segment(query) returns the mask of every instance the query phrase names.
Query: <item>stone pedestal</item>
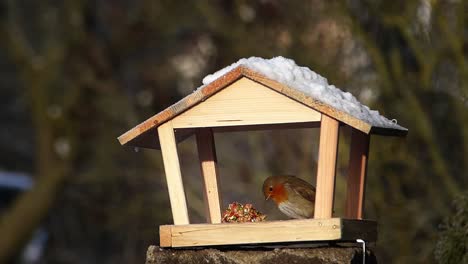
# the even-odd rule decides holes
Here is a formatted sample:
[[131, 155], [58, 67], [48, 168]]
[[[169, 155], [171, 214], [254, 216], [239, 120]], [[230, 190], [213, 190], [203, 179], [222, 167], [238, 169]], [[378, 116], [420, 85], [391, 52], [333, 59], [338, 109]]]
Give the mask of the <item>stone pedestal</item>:
[[[326, 247], [304, 248], [230, 248], [215, 249], [213, 248], [203, 249], [180, 249], [162, 248], [155, 246], [149, 246], [147, 253], [146, 264], [168, 264], [172, 263], [189, 264], [203, 263], [230, 264], [262, 263], [269, 264], [292, 264], [296, 263], [301, 264], [320, 264], [324, 263], [331, 264], [341, 264], [348, 263], [359, 264], [363, 263], [362, 256], [363, 258], [362, 249], [358, 247]], [[376, 258], [370, 251], [366, 251], [366, 264], [373, 264], [377, 263]]]

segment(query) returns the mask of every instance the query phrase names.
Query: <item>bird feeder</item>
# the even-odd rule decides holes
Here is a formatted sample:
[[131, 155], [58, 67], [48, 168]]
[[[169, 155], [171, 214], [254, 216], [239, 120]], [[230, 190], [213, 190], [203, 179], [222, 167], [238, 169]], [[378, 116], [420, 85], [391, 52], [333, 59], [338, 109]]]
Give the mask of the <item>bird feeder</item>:
[[[306, 68], [297, 66], [292, 60], [278, 57], [269, 60], [254, 58], [244, 59], [204, 79], [204, 85], [178, 102], [141, 123], [118, 138], [122, 145], [146, 148], [160, 149], [162, 153], [174, 225], [160, 225], [160, 246], [165, 247], [188, 247], [199, 246], [321, 241], [353, 241], [360, 239], [371, 242], [377, 240], [377, 222], [363, 219], [366, 172], [370, 139], [370, 135], [406, 136], [407, 130], [358, 102], [355, 97], [327, 83], [326, 79]], [[320, 134], [314, 219], [271, 221], [252, 223], [221, 223], [220, 197], [214, 134], [219, 132], [301, 128], [320, 128]], [[176, 144], [195, 133], [204, 185], [204, 193], [207, 209], [207, 224], [190, 224]], [[352, 131], [344, 218], [332, 218], [333, 210], [337, 153], [340, 126], [349, 126]]]

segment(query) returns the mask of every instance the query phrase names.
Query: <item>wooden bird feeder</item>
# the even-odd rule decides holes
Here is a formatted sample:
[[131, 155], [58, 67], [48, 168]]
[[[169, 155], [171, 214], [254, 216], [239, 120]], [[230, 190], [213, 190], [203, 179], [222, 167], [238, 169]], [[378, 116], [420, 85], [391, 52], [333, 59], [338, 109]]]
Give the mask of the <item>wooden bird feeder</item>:
[[[122, 145], [146, 148], [161, 149], [162, 153], [174, 224], [160, 226], [160, 246], [165, 247], [188, 247], [197, 246], [320, 241], [353, 241], [360, 239], [371, 242], [377, 240], [377, 222], [363, 219], [366, 171], [370, 138], [372, 134], [391, 136], [405, 136], [408, 130], [393, 123], [377, 114], [381, 118], [387, 121], [384, 125], [358, 117], [354, 114], [326, 103], [322, 100], [286, 83], [270, 78], [266, 74], [245, 65], [240, 65], [233, 68], [215, 80], [203, 86], [173, 105], [148, 119], [122, 135], [118, 139]], [[230, 131], [244, 131], [264, 129], [300, 128], [315, 127], [320, 129], [319, 156], [316, 180], [316, 191], [315, 214], [313, 219], [256, 222], [258, 223], [221, 223], [221, 212], [214, 133]], [[176, 144], [195, 133], [203, 179], [208, 223], [204, 224], [190, 224]], [[347, 192], [344, 218], [332, 218], [339, 129], [339, 125], [346, 125], [352, 128], [349, 166], [347, 180]]]

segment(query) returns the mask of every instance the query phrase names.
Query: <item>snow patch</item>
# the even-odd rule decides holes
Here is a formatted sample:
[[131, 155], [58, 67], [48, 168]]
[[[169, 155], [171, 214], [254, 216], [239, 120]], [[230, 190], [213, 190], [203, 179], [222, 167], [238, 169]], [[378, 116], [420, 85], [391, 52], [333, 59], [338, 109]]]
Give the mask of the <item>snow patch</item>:
[[302, 92], [307, 95], [315, 99], [366, 122], [373, 126], [378, 127], [406, 130], [406, 129], [386, 118], [380, 115], [378, 111], [369, 109], [370, 108], [362, 104], [349, 92], [344, 92], [333, 85], [329, 85], [327, 79], [318, 74], [306, 67], [302, 67], [297, 65], [294, 60], [279, 56], [271, 59], [265, 59], [257, 57], [243, 58], [235, 63], [207, 76], [203, 80], [204, 86], [200, 87], [201, 88], [221, 77], [235, 68], [241, 65], [259, 73], [269, 78]]

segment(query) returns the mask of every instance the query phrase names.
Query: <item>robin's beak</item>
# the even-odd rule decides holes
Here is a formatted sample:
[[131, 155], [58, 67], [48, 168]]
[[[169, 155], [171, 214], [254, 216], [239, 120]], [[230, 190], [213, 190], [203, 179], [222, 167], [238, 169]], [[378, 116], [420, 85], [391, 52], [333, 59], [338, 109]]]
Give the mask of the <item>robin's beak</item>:
[[268, 196], [264, 199], [267, 200], [270, 198], [271, 194], [272, 193], [268, 194]]

